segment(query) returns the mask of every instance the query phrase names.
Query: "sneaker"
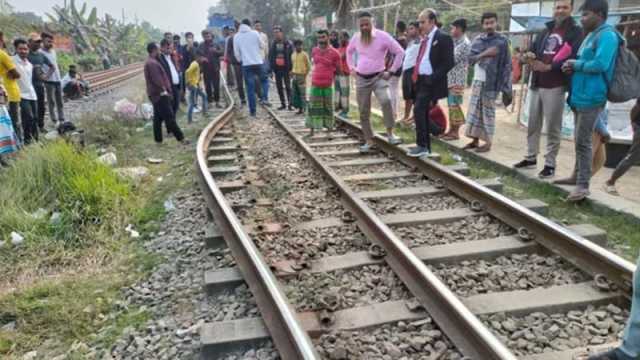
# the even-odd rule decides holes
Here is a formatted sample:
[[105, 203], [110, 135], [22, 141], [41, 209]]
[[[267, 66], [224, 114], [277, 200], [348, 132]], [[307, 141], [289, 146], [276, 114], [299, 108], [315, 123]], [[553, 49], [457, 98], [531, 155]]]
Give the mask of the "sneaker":
[[514, 168], [519, 169], [524, 169], [535, 168], [537, 164], [537, 162], [526, 159], [523, 160], [513, 165]]
[[349, 116], [348, 117], [348, 113], [347, 111], [343, 111], [339, 113], [339, 116], [344, 118], [348, 118]]
[[371, 150], [371, 146], [367, 143], [366, 143], [359, 147], [360, 154], [361, 153], [369, 153]]
[[287, 111], [294, 111], [295, 110], [293, 106], [291, 105], [289, 105], [287, 109], [289, 110]]
[[619, 357], [618, 356], [616, 348], [608, 351], [601, 353], [589, 356], [587, 360], [618, 360], [621, 358]]
[[246, 100], [241, 100], [241, 105], [243, 106], [247, 104]]
[[399, 138], [393, 135], [389, 135], [391, 136], [387, 136], [387, 138], [390, 144], [393, 145], [397, 145], [402, 143], [402, 139]]
[[417, 157], [417, 158], [430, 155], [430, 151], [427, 148], [418, 146], [411, 149], [407, 152], [407, 155], [411, 157]]
[[555, 176], [555, 167], [545, 166], [542, 171], [538, 174], [538, 177], [542, 179], [546, 179], [551, 178]]
[[578, 202], [582, 201], [587, 198], [590, 194], [590, 192], [588, 188], [576, 187], [569, 195], [566, 199], [566, 201], [571, 202]]
[[193, 111], [193, 113], [200, 113], [201, 111], [201, 109], [199, 108], [194, 108]]
[[284, 105], [282, 105], [276, 109], [279, 111], [281, 111], [286, 109], [286, 106]]

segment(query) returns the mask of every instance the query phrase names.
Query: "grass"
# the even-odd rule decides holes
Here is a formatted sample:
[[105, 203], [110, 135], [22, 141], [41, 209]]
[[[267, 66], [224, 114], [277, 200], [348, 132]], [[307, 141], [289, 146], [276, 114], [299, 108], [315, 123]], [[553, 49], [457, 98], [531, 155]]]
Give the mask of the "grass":
[[[121, 289], [146, 277], [163, 259], [144, 250], [143, 241], [157, 232], [166, 214], [164, 202], [179, 191], [193, 186], [193, 148], [180, 145], [171, 137], [161, 146], [154, 145], [152, 130], [141, 121], [120, 119], [109, 111], [98, 110], [82, 118], [78, 123], [85, 131], [86, 147], [82, 148], [60, 141], [30, 147], [7, 169], [0, 170], [0, 204], [3, 210], [0, 214], [0, 241], [13, 231], [23, 234], [26, 240], [22, 246], [5, 245], [0, 250], [0, 327], [15, 322], [15, 331], [0, 331], [0, 359], [20, 359], [25, 352], [37, 350], [39, 358], [50, 358], [66, 353], [69, 358], [84, 358], [81, 353], [69, 352], [77, 344], [93, 344], [108, 348], [118, 339], [126, 328], [143, 326], [151, 316], [145, 309], [122, 308]], [[95, 161], [98, 154], [106, 150], [116, 153], [119, 167], [146, 166], [151, 175], [136, 184], [118, 177], [112, 169]], [[203, 125], [202, 121], [182, 128], [187, 138], [194, 139]], [[130, 223], [141, 235], [140, 239], [131, 238], [123, 229]], [[48, 213], [41, 218], [29, 216], [42, 207]], [[150, 165], [146, 160], [151, 157], [164, 159], [162, 164]], [[61, 214], [59, 222], [52, 223], [49, 218], [54, 211]]]
[[[631, 261], [636, 262], [640, 248], [640, 232], [638, 232], [638, 222], [630, 216], [611, 210], [593, 206], [587, 203], [573, 204], [564, 201], [566, 195], [550, 184], [542, 184], [523, 180], [506, 171], [492, 165], [488, 162], [476, 160], [462, 154], [461, 159], [470, 167], [470, 177], [477, 179], [488, 178], [500, 178], [504, 186], [504, 194], [513, 199], [537, 199], [549, 204], [549, 217], [555, 221], [567, 225], [582, 224], [586, 223], [595, 225], [607, 232], [609, 246], [617, 253]], [[443, 165], [449, 165], [456, 163], [456, 156], [444, 146], [437, 143], [432, 143], [432, 150], [441, 155]], [[394, 132], [406, 143], [415, 143], [415, 130], [410, 128], [399, 128]], [[382, 120], [379, 116], [372, 114], [371, 119], [375, 131], [385, 131]], [[357, 110], [351, 110], [349, 117], [357, 121], [358, 115]]]

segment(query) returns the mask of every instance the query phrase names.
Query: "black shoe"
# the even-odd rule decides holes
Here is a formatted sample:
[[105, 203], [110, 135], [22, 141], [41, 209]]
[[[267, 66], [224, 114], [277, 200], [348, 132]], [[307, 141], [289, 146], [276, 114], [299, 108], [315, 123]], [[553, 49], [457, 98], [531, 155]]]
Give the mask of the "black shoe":
[[276, 109], [279, 111], [281, 111], [286, 109], [286, 106], [284, 105], [282, 105]]
[[247, 101], [246, 103], [246, 100], [241, 100], [241, 105], [244, 105], [242, 106], [246, 105]]
[[295, 110], [293, 106], [289, 105], [288, 108], [289, 111], [294, 111]]
[[515, 164], [513, 167], [517, 169], [530, 168], [535, 168], [538, 162], [525, 159]]
[[538, 174], [538, 177], [542, 179], [546, 179], [551, 178], [555, 176], [555, 167], [545, 166], [542, 171]]

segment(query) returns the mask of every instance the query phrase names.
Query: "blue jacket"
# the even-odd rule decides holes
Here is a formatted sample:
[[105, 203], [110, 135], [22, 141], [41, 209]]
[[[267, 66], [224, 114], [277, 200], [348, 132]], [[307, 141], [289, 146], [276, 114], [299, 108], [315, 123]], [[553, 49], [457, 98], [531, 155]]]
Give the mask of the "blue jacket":
[[620, 45], [622, 40], [620, 36], [611, 25], [605, 23], [595, 30], [587, 35], [578, 53], [578, 57], [574, 67], [574, 72], [571, 81], [571, 92], [569, 104], [575, 109], [591, 109], [604, 106], [607, 102], [608, 84], [613, 78], [615, 67], [615, 61], [617, 57]]

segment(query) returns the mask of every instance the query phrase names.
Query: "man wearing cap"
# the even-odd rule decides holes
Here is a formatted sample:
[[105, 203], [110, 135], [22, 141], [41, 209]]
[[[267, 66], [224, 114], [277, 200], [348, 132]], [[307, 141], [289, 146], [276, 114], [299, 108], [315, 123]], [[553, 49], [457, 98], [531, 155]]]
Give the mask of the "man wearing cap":
[[28, 41], [29, 50], [28, 59], [33, 66], [33, 73], [32, 80], [33, 86], [37, 95], [37, 106], [36, 119], [40, 132], [44, 132], [45, 100], [45, 85], [44, 87], [45, 72], [44, 67], [51, 67], [51, 64], [47, 58], [39, 51], [41, 47], [42, 41], [40, 35], [36, 33], [30, 33]]

